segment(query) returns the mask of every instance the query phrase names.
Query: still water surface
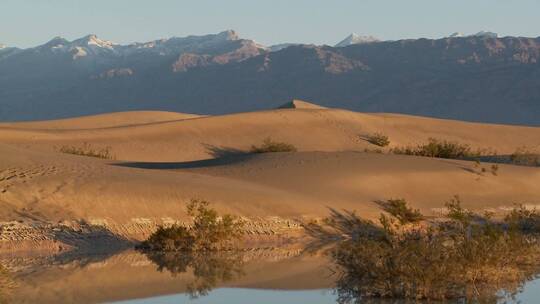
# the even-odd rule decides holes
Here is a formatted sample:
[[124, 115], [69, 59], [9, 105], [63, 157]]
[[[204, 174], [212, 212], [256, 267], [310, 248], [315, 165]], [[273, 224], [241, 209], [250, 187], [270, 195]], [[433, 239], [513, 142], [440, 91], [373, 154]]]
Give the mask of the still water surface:
[[[335, 278], [332, 274], [328, 260], [322, 255], [303, 255], [300, 250], [276, 249], [258, 249], [244, 252], [240, 254], [223, 254], [211, 256], [148, 256], [132, 251], [106, 255], [38, 257], [34, 256], [20, 257], [0, 257], [0, 262], [10, 271], [9, 280], [0, 280], [0, 298], [8, 303], [124, 303], [128, 304], [141, 303], [192, 303], [196, 304], [213, 303], [284, 303], [336, 303], [337, 297], [333, 290]], [[526, 284], [521, 292], [510, 302], [533, 303], [540, 303], [540, 279]], [[400, 303], [395, 301], [371, 301], [368, 303]]]

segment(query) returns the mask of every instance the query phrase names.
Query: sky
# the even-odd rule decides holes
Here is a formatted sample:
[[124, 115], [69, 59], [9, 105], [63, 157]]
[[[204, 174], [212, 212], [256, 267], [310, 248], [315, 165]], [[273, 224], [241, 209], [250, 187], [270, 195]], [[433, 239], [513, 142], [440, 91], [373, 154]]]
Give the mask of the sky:
[[133, 0], [0, 0], [0, 43], [24, 48], [43, 44], [57, 35], [72, 40], [92, 33], [103, 39], [123, 44], [171, 37], [215, 33], [228, 29], [235, 29], [241, 37], [255, 40], [260, 43], [267, 45], [289, 42], [333, 45], [352, 33], [375, 36], [381, 39], [432, 38], [444, 37], [454, 32], [470, 34], [483, 30], [496, 32], [502, 35], [540, 37], [540, 0], [321, 0]]

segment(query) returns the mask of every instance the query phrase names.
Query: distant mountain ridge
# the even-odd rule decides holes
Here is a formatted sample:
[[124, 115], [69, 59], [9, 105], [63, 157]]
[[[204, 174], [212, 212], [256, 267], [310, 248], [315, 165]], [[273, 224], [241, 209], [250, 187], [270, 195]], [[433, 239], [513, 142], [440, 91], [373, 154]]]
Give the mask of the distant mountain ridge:
[[38, 47], [23, 49], [4, 47], [0, 51], [0, 121], [48, 119], [131, 110], [160, 110], [206, 114], [218, 114], [274, 108], [295, 98], [313, 101], [325, 107], [340, 107], [359, 111], [392, 112], [486, 122], [540, 125], [540, 38], [507, 37], [499, 38], [493, 33], [482, 32], [471, 36], [459, 36], [437, 39], [412, 39], [393, 41], [348, 37], [347, 42], [338, 47], [292, 44], [267, 47], [248, 39], [241, 39], [236, 32], [229, 30], [217, 34], [155, 40], [150, 42], [121, 45], [90, 35], [71, 41], [58, 37]]

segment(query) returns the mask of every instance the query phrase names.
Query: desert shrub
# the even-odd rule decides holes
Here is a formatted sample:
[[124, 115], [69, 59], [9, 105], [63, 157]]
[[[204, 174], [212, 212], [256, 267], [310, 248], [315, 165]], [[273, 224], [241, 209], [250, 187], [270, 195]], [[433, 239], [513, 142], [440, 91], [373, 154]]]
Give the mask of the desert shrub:
[[195, 242], [195, 238], [189, 230], [189, 229], [183, 226], [178, 225], [174, 225], [166, 228], [162, 226], [157, 229], [146, 241], [141, 244], [141, 248], [147, 249], [153, 251], [162, 251], [166, 252], [175, 251], [187, 251], [191, 250]]
[[[511, 222], [519, 222], [532, 216], [520, 210], [509, 217], [521, 220], [505, 219], [502, 223], [493, 220], [490, 215], [478, 215], [464, 209], [461, 205], [460, 199], [456, 197], [446, 204], [449, 215], [441, 221], [432, 222], [429, 226], [418, 225], [412, 229], [405, 229], [397, 218], [382, 215], [379, 224], [357, 218], [354, 213], [346, 211], [342, 213], [333, 211], [328, 219], [317, 224], [306, 225], [308, 233], [319, 243], [318, 237], [332, 231], [355, 237], [335, 238], [334, 247], [327, 251], [334, 264], [338, 279], [335, 289], [337, 293], [339, 303], [362, 303], [370, 298], [390, 298], [394, 299], [456, 301], [466, 303], [494, 303], [518, 291], [525, 281], [532, 279], [540, 270], [538, 237], [525, 233], [524, 226], [509, 229]], [[398, 203], [399, 209], [403, 208], [404, 203]]]
[[83, 143], [81, 146], [74, 146], [64, 145], [57, 149], [59, 152], [69, 154], [105, 159], [111, 159], [111, 160], [115, 158], [112, 152], [112, 148], [110, 147], [99, 148], [95, 148], [91, 145], [87, 143]]
[[533, 151], [535, 150], [525, 147], [519, 147], [510, 157], [510, 159], [513, 164], [527, 166], [540, 166], [540, 153], [537, 151]]
[[254, 144], [251, 148], [250, 152], [253, 153], [260, 153], [281, 152], [296, 152], [297, 150], [295, 146], [291, 144], [282, 142], [278, 142], [274, 141], [269, 137], [265, 139], [264, 140], [261, 146], [256, 146]]
[[229, 214], [227, 214], [220, 216], [217, 211], [208, 207], [209, 203], [205, 201], [197, 200], [192, 200], [188, 207], [188, 214], [193, 217], [193, 223], [190, 230], [195, 240], [194, 248], [198, 250], [213, 250], [221, 248], [232, 240], [240, 238], [242, 235], [243, 222], [236, 217]]
[[492, 164], [490, 168], [492, 175], [497, 176], [498, 174], [499, 166], [496, 164]]
[[188, 227], [179, 225], [173, 225], [169, 227], [160, 227], [145, 241], [137, 247], [142, 250], [172, 252], [177, 251], [181, 252], [198, 251], [213, 251], [226, 248], [235, 239], [239, 239], [242, 235], [243, 222], [231, 215], [227, 214], [220, 216], [217, 211], [209, 207], [209, 203], [201, 200], [192, 200], [187, 207], [188, 215], [192, 217], [193, 221], [192, 225]]
[[461, 201], [459, 196], [454, 196], [451, 200], [445, 203], [445, 207], [447, 210], [447, 217], [456, 223], [460, 223], [461, 225], [466, 226], [470, 224], [474, 217], [474, 213], [468, 210], [464, 209], [461, 205]]
[[383, 154], [384, 152], [383, 150], [379, 148], [375, 149], [373, 149], [365, 148], [364, 151], [366, 153]]
[[413, 209], [409, 207], [407, 201], [403, 199], [392, 199], [385, 201], [380, 201], [376, 202], [382, 207], [382, 209], [398, 220], [401, 224], [416, 223], [424, 219], [423, 215], [422, 215], [418, 209]]
[[388, 136], [384, 135], [386, 134], [378, 133], [379, 132], [375, 133], [364, 136], [365, 140], [374, 145], [376, 145], [380, 147], [385, 147], [389, 145], [390, 143]]
[[532, 209], [529, 209], [524, 206], [520, 204], [518, 205], [506, 216], [505, 221], [511, 229], [516, 229], [519, 231], [526, 233], [540, 233], [540, 214], [536, 208]]
[[451, 141], [435, 139], [436, 138], [430, 138], [427, 143], [413, 147], [409, 146], [405, 147], [397, 147], [392, 149], [391, 152], [395, 154], [399, 154], [420, 156], [440, 158], [453, 159], [473, 158], [481, 156], [481, 152], [473, 152], [469, 145]]

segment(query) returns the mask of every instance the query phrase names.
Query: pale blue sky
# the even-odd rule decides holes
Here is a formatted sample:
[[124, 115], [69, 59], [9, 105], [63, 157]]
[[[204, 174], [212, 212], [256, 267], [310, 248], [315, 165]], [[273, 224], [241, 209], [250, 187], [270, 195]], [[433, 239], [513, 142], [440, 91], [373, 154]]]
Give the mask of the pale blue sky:
[[11, 46], [26, 47], [42, 44], [55, 36], [62, 36], [68, 39], [75, 39], [91, 33], [97, 34], [100, 38], [122, 43], [145, 41], [173, 36], [214, 33], [227, 29], [234, 29], [243, 37], [253, 39], [266, 45], [287, 42], [325, 44], [334, 44], [352, 32], [373, 35], [383, 39], [393, 39], [427, 37], [431, 38], [442, 37], [456, 31], [470, 33], [485, 30], [493, 31], [503, 35], [510, 35], [535, 37], [540, 36], [540, 0], [321, 0], [195, 0], [189, 1], [173, 0], [0, 0], [0, 42]]

